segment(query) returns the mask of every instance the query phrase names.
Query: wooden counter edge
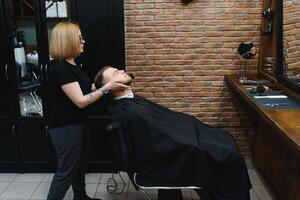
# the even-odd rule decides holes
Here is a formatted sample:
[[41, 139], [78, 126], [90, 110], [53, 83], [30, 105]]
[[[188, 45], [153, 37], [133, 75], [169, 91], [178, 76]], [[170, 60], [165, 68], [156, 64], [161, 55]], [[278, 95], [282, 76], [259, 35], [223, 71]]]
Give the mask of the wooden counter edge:
[[242, 88], [244, 87], [240, 85], [239, 86], [236, 78], [234, 75], [225, 75], [225, 80], [231, 88], [241, 96], [253, 109], [257, 112], [259, 116], [265, 120], [269, 125], [280, 133], [293, 147], [299, 154], [300, 152], [300, 140], [293, 137], [292, 137], [281, 128], [277, 123], [273, 121], [270, 117], [265, 111], [262, 107], [255, 103], [246, 93], [246, 89]]

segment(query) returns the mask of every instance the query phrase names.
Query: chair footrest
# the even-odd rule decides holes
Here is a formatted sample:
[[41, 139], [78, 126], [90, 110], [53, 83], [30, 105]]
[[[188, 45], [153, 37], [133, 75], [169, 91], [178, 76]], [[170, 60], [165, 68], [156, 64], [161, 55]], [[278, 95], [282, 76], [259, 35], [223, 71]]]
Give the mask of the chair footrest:
[[134, 176], [134, 182], [139, 188], [146, 189], [182, 189], [186, 188], [193, 189], [201, 189], [201, 187], [188, 184], [180, 184], [167, 181], [163, 180], [156, 179], [151, 177], [142, 176], [135, 173]]

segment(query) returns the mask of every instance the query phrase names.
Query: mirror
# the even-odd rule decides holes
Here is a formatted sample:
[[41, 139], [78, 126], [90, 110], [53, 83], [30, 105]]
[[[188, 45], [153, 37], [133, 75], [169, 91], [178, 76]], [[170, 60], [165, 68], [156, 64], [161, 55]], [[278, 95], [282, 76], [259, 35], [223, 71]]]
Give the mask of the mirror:
[[276, 25], [277, 25], [276, 21], [277, 11], [277, 1], [273, 0], [264, 0], [263, 2], [262, 17], [261, 27], [260, 28], [261, 32], [260, 36], [261, 38], [260, 42], [259, 55], [259, 76], [260, 76], [269, 80], [273, 82], [276, 82], [277, 69], [276, 64], [276, 60], [277, 40], [276, 36], [278, 31]]
[[285, 0], [283, 3], [283, 63], [285, 71], [287, 78], [295, 81], [300, 87], [300, 0]]
[[278, 60], [277, 64], [278, 68], [278, 75], [279, 81], [281, 81], [291, 89], [295, 91], [300, 92], [300, 0], [280, 0], [278, 7], [278, 23], [278, 47], [277, 56]]

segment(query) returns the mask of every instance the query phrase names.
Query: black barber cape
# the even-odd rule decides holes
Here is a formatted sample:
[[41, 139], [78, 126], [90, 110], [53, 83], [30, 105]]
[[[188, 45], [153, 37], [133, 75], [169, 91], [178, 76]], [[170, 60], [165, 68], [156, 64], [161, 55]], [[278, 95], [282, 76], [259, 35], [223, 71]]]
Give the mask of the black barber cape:
[[249, 200], [249, 190], [251, 186], [244, 160], [232, 136], [228, 133], [220, 129], [204, 124], [195, 117], [182, 113], [173, 111], [159, 105], [144, 98], [135, 95], [135, 98], [126, 98], [114, 101], [112, 109], [112, 123], [116, 129], [114, 130], [113, 143], [117, 148], [118, 162], [119, 168], [130, 173], [136, 172], [143, 176], [154, 178], [180, 184], [180, 185], [199, 186], [231, 198], [235, 200]]

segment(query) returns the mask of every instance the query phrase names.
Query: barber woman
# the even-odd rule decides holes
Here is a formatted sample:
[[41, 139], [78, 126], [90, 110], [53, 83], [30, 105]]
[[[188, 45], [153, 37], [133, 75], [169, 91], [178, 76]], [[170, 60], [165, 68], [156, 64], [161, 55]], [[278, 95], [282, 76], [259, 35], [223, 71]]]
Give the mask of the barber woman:
[[86, 132], [86, 123], [88, 115], [86, 107], [101, 98], [107, 92], [111, 90], [124, 89], [129, 87], [116, 82], [119, 80], [114, 80], [108, 83], [101, 88], [97, 89], [95, 87], [81, 68], [75, 62], [75, 58], [83, 52], [85, 42], [82, 36], [78, 25], [70, 22], [61, 22], [55, 26], [52, 31], [49, 50], [51, 55], [55, 61], [51, 66], [50, 75], [50, 82], [51, 107], [48, 129], [51, 140], [56, 152], [57, 160], [57, 170], [52, 181], [47, 200], [62, 200], [71, 184], [74, 194], [74, 200], [88, 200], [93, 199], [87, 196], [85, 188], [85, 167], [87, 159], [87, 144], [88, 136]]

